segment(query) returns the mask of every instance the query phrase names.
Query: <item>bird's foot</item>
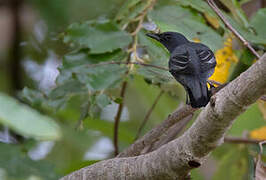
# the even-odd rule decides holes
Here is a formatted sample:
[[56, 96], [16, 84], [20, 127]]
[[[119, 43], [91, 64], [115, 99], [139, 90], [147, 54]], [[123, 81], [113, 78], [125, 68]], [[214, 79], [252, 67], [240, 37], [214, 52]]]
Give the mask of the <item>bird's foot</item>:
[[228, 84], [229, 83], [225, 83], [220, 85], [216, 87], [211, 83], [209, 81], [208, 83], [210, 86], [210, 91], [209, 89], [210, 95], [211, 96], [217, 93], [218, 92]]

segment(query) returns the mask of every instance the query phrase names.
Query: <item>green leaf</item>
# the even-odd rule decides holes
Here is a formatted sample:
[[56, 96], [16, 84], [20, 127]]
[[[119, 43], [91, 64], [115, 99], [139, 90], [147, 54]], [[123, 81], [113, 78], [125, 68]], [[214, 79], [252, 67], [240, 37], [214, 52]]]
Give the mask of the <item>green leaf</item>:
[[[167, 68], [168, 66], [169, 53], [167, 51], [161, 44], [156, 41], [152, 39], [147, 37], [143, 32], [139, 32], [141, 33], [138, 33], [139, 43], [142, 46], [146, 49], [148, 54], [151, 61], [150, 64], [159, 66]], [[137, 73], [143, 76], [148, 80], [154, 83], [165, 83], [169, 82], [172, 78], [171, 74], [167, 71], [158, 69], [151, 67], [142, 67], [138, 68]]]
[[94, 64], [102, 62], [111, 61], [120, 61], [125, 58], [126, 54], [124, 51], [120, 50], [116, 50], [112, 52], [101, 54], [89, 54], [89, 50], [87, 49], [79, 49], [81, 50], [70, 52], [72, 53], [66, 54], [63, 58], [63, 64], [61, 68], [62, 69], [69, 69], [77, 67], [82, 65], [89, 64]]
[[124, 1], [124, 2], [122, 6], [119, 10], [119, 11], [116, 16], [115, 19], [117, 20], [121, 20], [127, 17], [130, 13], [130, 9], [134, 8], [134, 6], [135, 6], [142, 0], [128, 0]]
[[223, 45], [223, 40], [221, 36], [215, 31], [205, 24], [204, 21], [203, 17], [198, 13], [190, 10], [191, 9], [184, 8], [177, 5], [174, 5], [170, 6], [164, 6], [160, 7], [150, 12], [149, 16], [157, 25], [163, 32], [166, 31], [175, 31], [185, 35], [189, 40], [194, 40], [192, 39], [197, 38], [199, 39], [201, 43], [205, 44], [209, 47], [214, 51], [221, 48]]
[[122, 80], [125, 73], [127, 69], [125, 66], [122, 66], [114, 64], [110, 64], [108, 65], [104, 65], [96, 66], [92, 67], [82, 68], [77, 72], [77, 77], [80, 82], [86, 85], [87, 88], [92, 91], [98, 91], [102, 90], [115, 88]]
[[200, 12], [203, 13], [207, 13], [211, 15], [211, 16], [215, 16], [215, 14], [210, 7], [205, 1], [201, 0], [181, 0], [177, 2], [182, 6], [187, 7], [189, 7], [195, 9]]
[[[261, 34], [258, 34], [252, 33], [252, 31], [239, 24], [230, 16], [224, 13], [224, 15], [232, 26], [248, 41], [252, 43], [259, 44], [266, 44], [265, 32], [261, 32], [264, 30], [262, 28], [264, 22], [260, 22], [263, 24], [259, 25], [254, 26], [257, 28], [255, 30], [256, 32], [258, 28], [260, 33]], [[261, 18], [264, 19], [264, 18], [265, 17]], [[262, 27], [258, 27], [259, 26], [260, 26]]]
[[257, 36], [259, 36], [263, 41], [264, 39], [264, 46], [266, 43], [266, 8], [262, 8], [258, 10], [254, 16], [252, 16], [250, 23], [251, 26], [255, 29]]
[[104, 94], [101, 94], [96, 97], [96, 101], [97, 105], [101, 108], [103, 108], [110, 104], [111, 104], [111, 100], [108, 96]]
[[16, 100], [4, 94], [0, 93], [0, 122], [5, 125], [9, 127], [20, 134], [27, 137], [30, 137], [41, 140], [52, 140], [59, 139], [61, 135], [61, 133], [59, 127], [53, 120], [46, 116], [44, 116], [39, 113], [33, 109], [16, 101]]
[[4, 144], [0, 143], [0, 167], [6, 172], [8, 179], [23, 180], [27, 179], [31, 176], [33, 175], [46, 180], [55, 180], [59, 178], [60, 176], [55, 173], [55, 166], [52, 164], [48, 162], [43, 160], [39, 161], [34, 161], [29, 158], [25, 152], [23, 148], [18, 145], [12, 145]]
[[107, 20], [104, 20], [100, 21], [89, 21], [82, 23], [75, 23], [69, 26], [64, 35], [64, 42], [67, 43], [74, 43], [74, 45], [78, 45], [80, 47], [89, 48], [91, 54], [97, 54], [101, 53], [110, 52], [114, 50], [128, 46], [132, 39], [130, 35], [124, 31], [120, 30], [115, 23], [112, 22]]
[[54, 99], [63, 98], [67, 96], [68, 95], [82, 93], [86, 93], [87, 91], [86, 87], [78, 81], [73, 79], [73, 80], [66, 81], [64, 84], [58, 86], [52, 90], [49, 94], [49, 98]]
[[21, 98], [31, 105], [35, 107], [41, 106], [42, 102], [46, 100], [45, 99], [44, 94], [39, 91], [31, 89], [27, 88], [29, 87], [24, 87], [21, 93], [20, 94], [20, 98]]
[[76, 74], [76, 72], [79, 73], [82, 71], [86, 71], [87, 67], [87, 65], [92, 64], [109, 61], [121, 61], [126, 58], [126, 54], [124, 51], [120, 50], [116, 50], [110, 53], [96, 54], [89, 54], [89, 50], [87, 49], [79, 49], [81, 50], [76, 50], [70, 53], [66, 54], [63, 58], [63, 63], [61, 67], [60, 68], [60, 74], [57, 79], [57, 84], [62, 84], [70, 79], [74, 78]]

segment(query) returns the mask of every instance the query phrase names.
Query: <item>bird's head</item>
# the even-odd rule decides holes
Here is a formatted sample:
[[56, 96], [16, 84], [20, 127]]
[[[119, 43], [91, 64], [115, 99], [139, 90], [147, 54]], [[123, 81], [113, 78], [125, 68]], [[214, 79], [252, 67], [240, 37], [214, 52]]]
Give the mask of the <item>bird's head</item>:
[[171, 52], [178, 46], [186, 43], [189, 42], [186, 38], [186, 37], [179, 33], [175, 32], [165, 32], [163, 33], [150, 33], [146, 34], [147, 36], [152, 38], [158, 41], [162, 44], [167, 48], [169, 52]]

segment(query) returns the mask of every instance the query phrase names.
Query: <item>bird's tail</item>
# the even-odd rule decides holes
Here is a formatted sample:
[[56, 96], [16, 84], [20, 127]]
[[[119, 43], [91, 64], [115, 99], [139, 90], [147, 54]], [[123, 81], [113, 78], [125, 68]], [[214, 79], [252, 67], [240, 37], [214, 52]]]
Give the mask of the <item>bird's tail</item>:
[[197, 108], [202, 107], [207, 105], [210, 99], [210, 96], [206, 81], [201, 81], [197, 79], [194, 79], [189, 82], [186, 88], [186, 89], [189, 96], [190, 103], [193, 108]]

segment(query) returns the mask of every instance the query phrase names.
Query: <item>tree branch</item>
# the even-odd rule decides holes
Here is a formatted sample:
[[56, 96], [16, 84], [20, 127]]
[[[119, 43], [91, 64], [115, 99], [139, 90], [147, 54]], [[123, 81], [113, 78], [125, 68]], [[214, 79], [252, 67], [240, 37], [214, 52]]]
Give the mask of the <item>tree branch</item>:
[[179, 135], [180, 135], [188, 123], [192, 120], [193, 116], [193, 114], [191, 114], [189, 115], [178, 122], [168, 129], [164, 134], [160, 136], [160, 139], [153, 144], [151, 146], [147, 152], [151, 152], [159, 148], [163, 145], [168, 143], [169, 142], [173, 140]]
[[207, 1], [209, 5], [221, 19], [228, 28], [228, 29], [232, 31], [235, 36], [239, 38], [248, 49], [249, 49], [259, 60], [260, 56], [253, 48], [248, 41], [246, 41], [242, 35], [235, 30], [225, 17], [216, 5], [213, 0], [207, 0]]
[[261, 140], [253, 139], [244, 138], [240, 137], [234, 137], [228, 136], [224, 138], [224, 142], [229, 143], [240, 144], [238, 143], [249, 144], [258, 144], [262, 141]]
[[106, 179], [111, 180], [116, 179], [132, 179], [136, 180], [147, 179], [181, 179], [185, 177], [191, 169], [199, 167], [203, 162], [207, 155], [214, 149], [223, 143], [224, 137], [226, 132], [231, 126], [236, 117], [242, 113], [261, 96], [266, 93], [266, 83], [265, 79], [266, 75], [266, 53], [261, 58], [246, 71], [213, 96], [212, 97], [210, 102], [201, 112], [192, 126], [180, 137], [170, 142], [156, 150], [148, 154], [125, 158], [115, 158], [99, 162], [74, 172], [73, 173], [62, 178], [62, 180], [98, 179]]
[[148, 148], [155, 142], [159, 139], [161, 135], [162, 135], [171, 127], [175, 124], [182, 120], [184, 118], [192, 114], [193, 114], [193, 112], [197, 110], [188, 105], [184, 106], [181, 106], [183, 107], [177, 109], [176, 111], [169, 115], [167, 119], [147, 133], [133, 144], [118, 155], [117, 157], [126, 157], [137, 156], [146, 152], [146, 148]]

